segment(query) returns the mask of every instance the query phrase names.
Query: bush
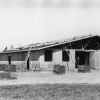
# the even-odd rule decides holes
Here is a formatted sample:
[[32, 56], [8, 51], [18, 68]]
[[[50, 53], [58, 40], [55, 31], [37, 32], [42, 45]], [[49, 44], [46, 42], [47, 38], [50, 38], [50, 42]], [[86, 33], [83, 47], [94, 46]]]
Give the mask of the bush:
[[59, 65], [54, 65], [53, 70], [54, 73], [60, 74], [64, 74], [65, 72], [65, 66]]

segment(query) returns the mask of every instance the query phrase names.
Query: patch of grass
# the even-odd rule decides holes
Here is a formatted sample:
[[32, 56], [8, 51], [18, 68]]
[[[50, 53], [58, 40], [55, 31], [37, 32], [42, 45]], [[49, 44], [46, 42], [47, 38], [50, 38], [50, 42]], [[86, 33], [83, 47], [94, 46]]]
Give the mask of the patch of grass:
[[18, 77], [12, 76], [10, 72], [4, 72], [0, 73], [0, 80], [5, 79], [9, 79], [13, 80], [14, 79], [18, 79], [16, 78]]
[[22, 100], [100, 100], [100, 85], [96, 85], [80, 84], [73, 84], [69, 85], [63, 84], [52, 84], [54, 85], [48, 84], [43, 84], [39, 85], [24, 85], [16, 86], [18, 85], [12, 86], [4, 86], [0, 87], [0, 97], [4, 98], [8, 98], [12, 100], [17, 100], [15, 99]]

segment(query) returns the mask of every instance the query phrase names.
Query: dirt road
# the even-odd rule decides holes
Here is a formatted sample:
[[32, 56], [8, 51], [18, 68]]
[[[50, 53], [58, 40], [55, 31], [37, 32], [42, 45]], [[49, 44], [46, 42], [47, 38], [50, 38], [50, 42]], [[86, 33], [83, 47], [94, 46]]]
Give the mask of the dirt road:
[[57, 75], [52, 72], [23, 72], [11, 73], [17, 76], [17, 80], [0, 80], [0, 85], [14, 85], [19, 84], [17, 85], [24, 84], [33, 84], [48, 83], [54, 84], [57, 83], [65, 83], [69, 84], [74, 83], [85, 83], [96, 84], [94, 83], [100, 84], [100, 71], [98, 71], [92, 70], [91, 72], [87, 73], [70, 72], [66, 72], [66, 74], [61, 75]]

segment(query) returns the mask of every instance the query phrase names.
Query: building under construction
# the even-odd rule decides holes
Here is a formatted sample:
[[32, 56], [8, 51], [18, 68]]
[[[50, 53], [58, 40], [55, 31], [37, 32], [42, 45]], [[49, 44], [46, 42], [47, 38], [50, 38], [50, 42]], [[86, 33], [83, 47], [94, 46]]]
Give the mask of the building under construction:
[[87, 35], [89, 36], [75, 37], [71, 39], [62, 40], [58, 41], [52, 41], [44, 43], [31, 44], [26, 46], [21, 47], [14, 49], [9, 50], [5, 49], [4, 51], [0, 53], [0, 64], [13, 65], [13, 64], [16, 65], [16, 70], [19, 71], [29, 70], [33, 71], [38, 70], [51, 70], [49, 71], [53, 70], [53, 66], [57, 64], [64, 66], [66, 66], [66, 70], [74, 70], [79, 68], [79, 66], [85, 66], [91, 69], [99, 69], [100, 67], [100, 36], [96, 35]]

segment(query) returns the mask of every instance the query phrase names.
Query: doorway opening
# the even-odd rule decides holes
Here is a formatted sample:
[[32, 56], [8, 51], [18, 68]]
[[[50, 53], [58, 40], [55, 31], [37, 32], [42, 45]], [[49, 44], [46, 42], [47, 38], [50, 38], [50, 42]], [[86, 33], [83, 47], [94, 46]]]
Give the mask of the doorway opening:
[[27, 70], [31, 69], [30, 68], [29, 59], [28, 57], [27, 64]]
[[89, 56], [90, 52], [82, 51], [76, 51], [75, 55], [76, 63], [75, 68], [78, 68], [79, 65], [89, 66]]
[[11, 65], [11, 56], [8, 56], [8, 64]]

